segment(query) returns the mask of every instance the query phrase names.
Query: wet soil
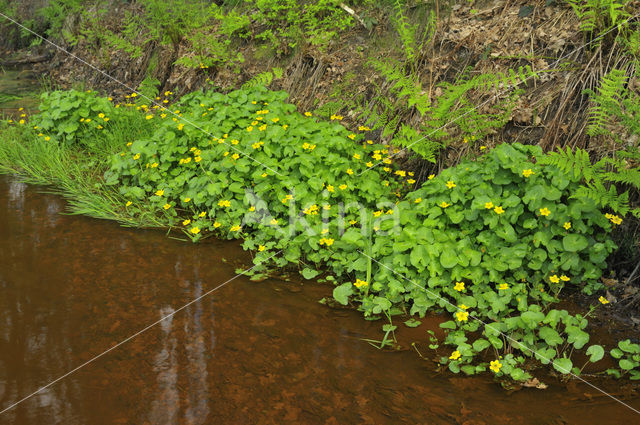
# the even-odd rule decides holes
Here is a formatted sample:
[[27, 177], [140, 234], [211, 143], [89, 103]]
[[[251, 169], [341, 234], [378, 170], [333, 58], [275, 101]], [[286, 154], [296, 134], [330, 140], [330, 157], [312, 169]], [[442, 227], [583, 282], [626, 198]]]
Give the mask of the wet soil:
[[[360, 338], [380, 339], [380, 322], [365, 322], [357, 311], [332, 309], [316, 302], [330, 293], [331, 287], [316, 283], [287, 282], [271, 279], [256, 284], [241, 276], [51, 386], [0, 415], [1, 424], [133, 424], [285, 423], [334, 424], [342, 423], [497, 424], [601, 424], [636, 423], [638, 414], [579, 382], [545, 381], [550, 387], [544, 391], [529, 389], [508, 393], [486, 376], [468, 378], [434, 370], [434, 363], [420, 359], [414, 351], [385, 352], [374, 349]], [[109, 222], [61, 214], [66, 210], [63, 199], [8, 177], [0, 177], [0, 411], [234, 276], [236, 267], [249, 266], [251, 261], [235, 242], [216, 241], [197, 245], [168, 239], [163, 232], [126, 229]], [[426, 328], [437, 326], [437, 317], [412, 330], [400, 329], [399, 340], [405, 347], [412, 341], [426, 342]], [[634, 397], [618, 382], [593, 382], [640, 410], [640, 398]]]

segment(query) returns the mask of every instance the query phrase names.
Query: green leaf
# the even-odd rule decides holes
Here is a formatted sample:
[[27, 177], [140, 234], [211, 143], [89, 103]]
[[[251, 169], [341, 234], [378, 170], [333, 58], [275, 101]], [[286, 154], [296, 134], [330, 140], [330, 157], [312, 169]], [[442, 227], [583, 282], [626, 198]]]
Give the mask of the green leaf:
[[308, 268], [304, 268], [301, 273], [305, 279], [310, 280], [308, 279], [312, 279], [321, 273], [316, 270]]
[[453, 330], [457, 328], [457, 326], [455, 322], [453, 321], [448, 321], [441, 323], [439, 326], [444, 329], [449, 329]]
[[440, 262], [443, 267], [448, 268], [452, 268], [458, 264], [458, 259], [455, 251], [451, 249], [445, 249], [442, 253], [440, 257]]
[[333, 296], [336, 301], [343, 305], [348, 305], [348, 297], [353, 294], [353, 287], [352, 283], [348, 282], [334, 288], [333, 292]]
[[412, 318], [408, 320], [403, 323], [408, 327], [413, 328], [418, 327], [421, 323], [422, 322], [414, 318]]
[[621, 359], [619, 362], [620, 369], [627, 370], [627, 371], [633, 369], [636, 365], [635, 363], [627, 359]]
[[474, 351], [479, 352], [481, 352], [487, 348], [491, 345], [489, 341], [485, 339], [477, 339], [477, 340], [473, 342], [472, 346], [473, 346]]
[[560, 336], [557, 331], [549, 327], [545, 326], [539, 330], [539, 336], [544, 339], [547, 344], [551, 346], [555, 346], [563, 343], [564, 341]]
[[602, 359], [604, 355], [604, 348], [600, 345], [592, 345], [587, 349], [586, 354], [590, 356], [590, 361], [594, 363]]
[[570, 373], [573, 366], [572, 362], [570, 359], [566, 358], [558, 358], [553, 361], [553, 365], [554, 369], [563, 374], [568, 374]]
[[581, 235], [575, 234], [569, 234], [563, 238], [563, 248], [567, 251], [572, 252], [576, 252], [580, 251], [584, 249], [588, 246], [588, 242], [587, 238]]

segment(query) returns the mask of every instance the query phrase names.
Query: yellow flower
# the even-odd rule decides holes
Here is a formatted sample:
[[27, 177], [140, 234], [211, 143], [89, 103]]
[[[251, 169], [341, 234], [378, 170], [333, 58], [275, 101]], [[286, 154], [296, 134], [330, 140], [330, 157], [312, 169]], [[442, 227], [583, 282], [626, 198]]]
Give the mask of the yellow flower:
[[179, 125], [178, 123], [177, 129], [179, 130], [183, 130], [184, 126], [184, 124], [180, 123]]
[[49, 141], [50, 139], [50, 137], [49, 136], [45, 136], [44, 139], [45, 141]]
[[349, 169], [346, 170], [346, 173], [350, 175], [353, 175], [354, 174], [353, 170], [349, 168]]
[[159, 190], [155, 192], [155, 195], [158, 196], [163, 196], [164, 194], [164, 190]]
[[353, 155], [354, 160], [355, 159], [359, 159], [361, 158], [360, 154], [356, 153]]
[[149, 120], [153, 118], [153, 115], [150, 114], [145, 116], [146, 120]]
[[277, 123], [280, 119], [277, 117], [273, 118], [272, 121], [273, 123]]
[[105, 114], [103, 113], [99, 113], [98, 116], [100, 118], [104, 118], [105, 116]]
[[261, 252], [265, 250], [266, 248], [267, 247], [263, 245], [259, 245], [258, 247], [258, 251]]
[[99, 125], [98, 124], [97, 129], [103, 129], [103, 126]]
[[183, 202], [185, 203], [189, 203], [191, 200], [191, 198], [187, 197], [185, 198], [184, 198]]
[[364, 281], [360, 279], [356, 279], [355, 283], [354, 281], [354, 286], [357, 286], [355, 287], [360, 288], [368, 286], [368, 282]]
[[503, 213], [504, 213], [504, 209], [500, 206], [496, 206], [494, 209], [495, 213], [497, 213], [499, 215]]
[[136, 94], [135, 92], [131, 94], [130, 97], [137, 97], [137, 92]]
[[186, 219], [181, 223], [185, 226], [186, 226], [191, 223], [191, 220], [190, 219]]
[[420, 198], [416, 198], [414, 201], [415, 204], [416, 202], [416, 204], [421, 202], [422, 200], [422, 198], [418, 197]]
[[270, 221], [271, 226], [272, 225], [276, 225], [278, 224], [278, 220], [274, 218]]
[[530, 169], [524, 169], [522, 173], [525, 178], [527, 178], [531, 176], [532, 174], [536, 174]]
[[310, 112], [305, 112], [304, 115], [308, 117], [311, 117], [312, 115], [312, 113]]
[[127, 201], [127, 202], [125, 206], [127, 207], [131, 205], [132, 205], [132, 201]]
[[417, 181], [413, 179], [409, 179], [406, 181], [410, 184], [413, 184]]
[[333, 120], [342, 120], [343, 118], [343, 116], [339, 115], [331, 115], [330, 119]]
[[287, 130], [288, 126], [287, 124], [286, 124], [281, 127], [285, 130]]
[[340, 186], [339, 184], [339, 189], [343, 190], [347, 189], [348, 186], [345, 184], [341, 184]]
[[442, 201], [439, 205], [440, 207], [445, 208], [446, 208], [452, 204], [450, 204], [444, 201]]
[[566, 230], [569, 230], [571, 227], [571, 222], [565, 222], [563, 226]]
[[553, 275], [549, 277], [550, 282], [555, 283], [559, 283], [560, 281], [560, 279], [556, 276], [558, 275]]
[[616, 215], [613, 215], [610, 219], [613, 224], [618, 225], [622, 223], [622, 218]]
[[257, 143], [253, 143], [252, 146], [253, 149], [259, 149], [261, 147], [261, 143], [259, 142], [255, 142]]
[[461, 292], [465, 290], [465, 286], [464, 282], [455, 282], [454, 289], [459, 292]]
[[327, 246], [331, 246], [334, 242], [334, 239], [330, 238], [326, 238], [325, 237], [324, 242]]
[[391, 209], [390, 209], [386, 211], [385, 214], [390, 215], [392, 215], [394, 211]]
[[431, 179], [435, 178], [435, 174], [431, 174], [428, 176], [428, 180], [433, 180]]
[[457, 350], [453, 352], [449, 358], [451, 360], [456, 360], [460, 358], [461, 356], [460, 352]]
[[348, 135], [348, 138], [353, 139], [351, 140], [355, 139], [356, 135], [355, 134], [352, 134]]
[[328, 192], [334, 192], [334, 186], [332, 185], [327, 185], [327, 187], [326, 188]]
[[496, 373], [498, 373], [500, 370], [502, 366], [502, 364], [498, 361], [500, 360], [495, 360], [490, 362], [490, 370]]
[[366, 166], [366, 167], [370, 168], [373, 167], [373, 163], [370, 161], [365, 164]]
[[599, 302], [604, 305], [608, 304], [609, 302], [610, 301], [603, 296], [600, 296], [599, 298]]
[[369, 127], [363, 126], [359, 126], [358, 130], [361, 131], [369, 131], [370, 129]]
[[232, 155], [232, 157], [235, 161], [236, 160], [240, 157], [239, 154], [235, 153]]
[[228, 200], [221, 200], [218, 202], [218, 206], [223, 207], [230, 207], [230, 201]]
[[215, 228], [219, 228], [221, 225], [222, 224], [216, 221], [213, 223], [213, 227]]
[[469, 313], [465, 311], [459, 311], [455, 313], [456, 319], [461, 322], [467, 321], [468, 319]]
[[129, 142], [125, 145], [128, 147], [130, 147], [132, 144], [132, 142]]
[[460, 304], [458, 307], [463, 310], [467, 310], [469, 307], [464, 304]]
[[195, 156], [197, 157], [194, 157], [194, 161], [197, 162], [199, 162], [203, 159], [199, 156]]
[[548, 208], [544, 207], [539, 210], [540, 214], [540, 215], [545, 216], [549, 216], [550, 212], [550, 210]]
[[255, 206], [253, 205], [249, 208], [249, 212], [254, 212], [255, 210]]
[[492, 202], [489, 202], [485, 203], [485, 208], [488, 209], [492, 209], [494, 208], [494, 204]]
[[401, 177], [405, 177], [406, 175], [406, 171], [400, 170], [398, 170], [393, 173]]
[[253, 126], [248, 126], [246, 129], [247, 132], [251, 132], [253, 130]]
[[104, 120], [104, 122], [108, 122], [110, 119], [111, 118], [106, 117], [102, 120]]
[[501, 283], [498, 288], [500, 290], [505, 290], [509, 289], [509, 288], [508, 284], [504, 283]]
[[135, 154], [133, 157], [134, 160], [138, 160], [140, 158], [140, 154]]
[[235, 225], [229, 229], [231, 230], [229, 231], [235, 232], [240, 230], [241, 228], [241, 226], [239, 225]]
[[153, 163], [149, 166], [152, 168], [157, 168], [159, 164], [156, 162]]
[[267, 127], [267, 125], [265, 124], [259, 127], [260, 132], [261, 131], [265, 131]]
[[446, 186], [447, 188], [451, 189], [457, 186], [456, 185], [453, 181], [447, 181]]
[[567, 282], [565, 281], [570, 281], [570, 278], [567, 276], [563, 274], [563, 275], [560, 276], [560, 280], [564, 281]]
[[266, 173], [262, 173], [261, 176], [262, 178], [266, 178], [268, 175], [268, 173], [264, 172]]
[[378, 216], [382, 215], [383, 211], [379, 210], [380, 211], [374, 211], [373, 214], [374, 217], [380, 217]]
[[199, 217], [203, 218], [208, 214], [204, 211], [200, 213], [199, 216]]
[[283, 198], [281, 200], [283, 204], [287, 203], [289, 200], [293, 199], [293, 196], [290, 194], [287, 195]]

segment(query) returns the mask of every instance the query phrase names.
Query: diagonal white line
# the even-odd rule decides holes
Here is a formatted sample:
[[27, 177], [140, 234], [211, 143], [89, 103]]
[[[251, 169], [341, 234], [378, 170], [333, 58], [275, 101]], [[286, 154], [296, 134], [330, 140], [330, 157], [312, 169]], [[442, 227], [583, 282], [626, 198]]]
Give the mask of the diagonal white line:
[[[388, 158], [392, 158], [407, 150], [412, 146], [424, 140], [428, 137], [451, 124], [457, 121], [503, 95], [532, 78], [534, 76], [530, 76], [518, 82], [511, 88], [509, 88], [493, 96], [470, 110], [446, 123], [403, 148], [393, 154], [388, 156]], [[609, 33], [620, 26], [625, 24], [631, 20], [640, 17], [640, 13], [629, 18], [618, 25], [613, 27], [592, 40], [562, 56], [549, 66], [538, 71], [541, 72], [548, 70], [557, 65], [560, 61], [577, 52], [585, 48], [594, 42], [602, 38]], [[383, 161], [379, 161], [367, 168], [357, 175], [361, 175], [370, 170], [380, 165]]]
[[[150, 104], [156, 105], [163, 110], [177, 117], [182, 121], [201, 131], [205, 134], [211, 137], [215, 137], [210, 133], [189, 120], [182, 117], [167, 108], [163, 105], [158, 103], [154, 100], [141, 93], [98, 68], [44, 37], [21, 24], [10, 17], [0, 12], [0, 16], [1, 16], [49, 44], [91, 68], [92, 69], [108, 78], [126, 88], [131, 92], [136, 94], [141, 97], [148, 100]], [[279, 175], [283, 175], [281, 173], [271, 168], [265, 164], [255, 159], [243, 151], [231, 144], [228, 144], [226, 140], [220, 139], [232, 149], [269, 170]]]
[[0, 415], [10, 410], [16, 406], [48, 388], [65, 378], [117, 348], [165, 320], [212, 293], [226, 285], [237, 278], [243, 275], [282, 252], [282, 249], [261, 262], [247, 269], [215, 287], [177, 309], [133, 334], [115, 345], [95, 356], [40, 388], [12, 404], [0, 411]]
[[[363, 252], [359, 250], [358, 251], [363, 255], [379, 264], [381, 266], [387, 269], [430, 295], [443, 301], [449, 305], [462, 312], [466, 311], [453, 303], [423, 286], [418, 284], [417, 283]], [[544, 360], [551, 362], [551, 360], [545, 356], [540, 354], [518, 341], [509, 336], [477, 317], [469, 314], [469, 317], [481, 323], [486, 327], [492, 329], [516, 345], [513, 346], [529, 351]], [[619, 399], [587, 381], [583, 378], [564, 368], [559, 365], [553, 365], [576, 378], [589, 386], [610, 398], [628, 408], [639, 415], [640, 411]]]

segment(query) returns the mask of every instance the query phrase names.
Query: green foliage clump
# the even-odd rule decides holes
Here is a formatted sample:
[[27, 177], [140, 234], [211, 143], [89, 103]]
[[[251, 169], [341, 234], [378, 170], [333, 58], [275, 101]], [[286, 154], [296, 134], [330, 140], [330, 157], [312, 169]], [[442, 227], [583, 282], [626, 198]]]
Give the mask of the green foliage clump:
[[60, 143], [69, 145], [76, 144], [84, 146], [89, 149], [107, 146], [109, 147], [122, 143], [122, 136], [132, 138], [149, 130], [150, 124], [146, 124], [138, 111], [116, 105], [108, 99], [100, 96], [96, 91], [63, 90], [42, 93], [39, 109], [41, 113], [33, 117], [31, 122], [44, 137], [49, 137]]
[[[328, 280], [335, 281], [334, 298], [343, 305], [353, 301], [368, 318], [387, 317], [405, 313], [422, 317], [429, 311], [449, 312], [454, 318], [441, 325], [448, 330], [444, 343], [456, 350], [440, 359], [451, 371], [472, 374], [487, 370], [520, 382], [530, 378], [530, 359], [552, 365], [558, 372], [580, 374], [570, 353], [583, 349], [593, 362], [602, 359], [604, 348], [589, 344], [586, 316], [552, 308], [567, 285], [577, 287], [590, 294], [601, 287], [598, 281], [608, 255], [616, 248], [607, 234], [621, 219], [601, 212], [596, 203], [572, 196], [580, 188], [581, 174], [570, 174], [545, 160], [540, 147], [503, 144], [474, 161], [467, 160], [430, 178], [414, 192], [411, 173], [393, 168], [387, 147], [366, 140], [363, 133], [349, 131], [334, 118], [324, 123], [286, 103], [287, 94], [257, 86], [225, 94], [202, 90], [185, 96], [170, 111], [124, 106], [142, 123], [153, 123], [153, 127], [128, 139], [119, 136], [118, 152], [103, 156], [104, 186], [113, 188], [118, 205], [102, 209], [120, 217], [152, 215], [196, 240], [212, 235], [244, 239], [243, 248], [255, 251], [253, 273], [266, 273], [270, 267], [297, 267], [307, 280], [326, 270]], [[64, 128], [48, 146], [38, 141], [40, 147], [91, 148], [85, 139], [105, 140], [106, 132], [89, 133], [68, 124], [80, 120], [78, 97], [97, 106], [86, 111], [90, 119], [98, 118], [109, 105], [85, 92], [70, 92], [70, 104], [56, 110], [50, 104], [68, 102], [61, 93], [44, 98], [50, 105], [31, 121], [47, 127], [47, 135], [55, 124]], [[635, 348], [625, 342], [619, 351], [610, 351], [622, 370], [635, 378], [639, 364]], [[0, 162], [22, 161], [23, 153], [4, 158], [0, 148]], [[396, 325], [385, 324], [386, 339]], [[487, 364], [486, 355], [503, 355]], [[375, 160], [383, 163], [372, 169]]]
[[[372, 170], [363, 175], [357, 188], [352, 178], [366, 169], [366, 157], [380, 157], [384, 147], [365, 143], [363, 147], [352, 143], [363, 136], [351, 134], [340, 124], [320, 122], [295, 112], [295, 106], [285, 103], [286, 93], [266, 91], [262, 86], [234, 91], [226, 95], [212, 92], [196, 92], [182, 98], [176, 106], [175, 115], [164, 119], [148, 137], [135, 140], [128, 149], [114, 156], [106, 180], [119, 185], [123, 194], [133, 203], [147, 202], [170, 215], [187, 220], [185, 231], [196, 239], [210, 233], [236, 238], [259, 229], [267, 247], [287, 248], [285, 256], [289, 261], [298, 261], [306, 251], [318, 261], [327, 258], [330, 253], [312, 254], [324, 236], [322, 218], [329, 214], [334, 218], [339, 212], [339, 205], [348, 205], [357, 202], [373, 206], [379, 203], [392, 203], [387, 191], [400, 184], [389, 178], [387, 171]], [[311, 238], [304, 235], [295, 236], [297, 243], [290, 243], [288, 236], [301, 230], [301, 221], [289, 222], [290, 209], [294, 208], [317, 235]], [[346, 209], [343, 220], [359, 220], [358, 212]], [[388, 186], [379, 185], [384, 180]]]

